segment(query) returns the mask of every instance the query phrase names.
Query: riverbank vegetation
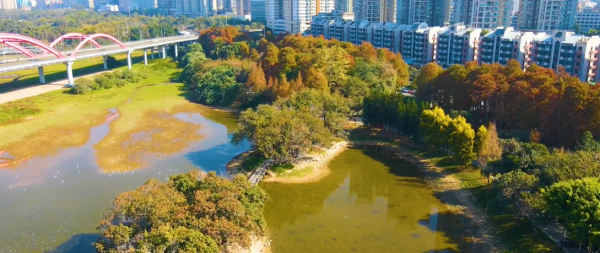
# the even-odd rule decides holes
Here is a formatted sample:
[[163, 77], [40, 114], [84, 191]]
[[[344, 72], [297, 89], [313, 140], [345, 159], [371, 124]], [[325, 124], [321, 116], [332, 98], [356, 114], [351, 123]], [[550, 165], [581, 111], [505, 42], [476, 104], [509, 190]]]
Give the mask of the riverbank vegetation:
[[117, 71], [107, 73], [103, 73], [93, 78], [80, 78], [74, 81], [74, 87], [71, 88], [71, 93], [80, 95], [89, 93], [96, 90], [109, 89], [117, 87], [121, 87], [129, 84], [136, 83], [143, 79], [147, 78], [147, 74], [140, 74], [135, 71], [130, 70], [126, 70], [122, 71], [117, 70]]
[[140, 250], [152, 252], [226, 252], [233, 247], [249, 248], [253, 242], [253, 238], [259, 238], [266, 235], [267, 227], [263, 215], [264, 204], [269, 198], [265, 191], [256, 186], [252, 186], [245, 177], [239, 176], [230, 181], [217, 175], [213, 172], [206, 174], [195, 170], [183, 175], [172, 176], [166, 184], [153, 179], [135, 190], [120, 194], [113, 203], [102, 219], [99, 228], [102, 238], [94, 245], [99, 252], [128, 252], [132, 250]]

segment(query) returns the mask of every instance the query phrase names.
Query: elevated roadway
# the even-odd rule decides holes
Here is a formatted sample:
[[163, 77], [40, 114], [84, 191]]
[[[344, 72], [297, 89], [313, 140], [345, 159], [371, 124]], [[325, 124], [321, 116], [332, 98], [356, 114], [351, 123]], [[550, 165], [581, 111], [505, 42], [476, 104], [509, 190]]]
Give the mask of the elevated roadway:
[[[126, 48], [123, 48], [118, 45], [104, 46], [101, 48], [96, 48], [84, 50], [80, 50], [74, 57], [70, 56], [63, 58], [57, 58], [50, 55], [33, 58], [28, 58], [7, 62], [0, 64], [0, 74], [13, 71], [33, 68], [38, 67], [40, 83], [45, 83], [45, 79], [43, 69], [44, 66], [59, 64], [65, 64], [67, 72], [68, 83], [73, 85], [73, 77], [72, 66], [74, 62], [85, 59], [99, 57], [103, 57], [104, 61], [104, 69], [107, 69], [107, 57], [114, 54], [127, 53], [128, 67], [131, 70], [131, 55], [134, 50], [144, 50], [144, 62], [147, 66], [148, 61], [147, 56], [147, 49], [152, 51], [151, 57], [154, 58], [154, 50], [158, 49], [161, 58], [166, 58], [166, 48], [170, 45], [174, 46], [175, 57], [178, 57], [178, 44], [190, 43], [197, 40], [197, 35], [191, 35], [178, 36], [149, 39], [146, 40], [123, 43]], [[73, 51], [61, 52], [65, 55], [71, 55]]]

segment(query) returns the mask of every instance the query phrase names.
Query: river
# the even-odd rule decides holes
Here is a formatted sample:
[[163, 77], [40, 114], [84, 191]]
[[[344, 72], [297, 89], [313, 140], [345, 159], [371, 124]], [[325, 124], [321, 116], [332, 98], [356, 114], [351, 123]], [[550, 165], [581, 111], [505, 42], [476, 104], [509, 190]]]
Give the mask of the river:
[[[311, 252], [426, 252], [431, 253], [460, 252], [461, 245], [454, 237], [461, 236], [453, 231], [453, 219], [422, 181], [422, 173], [405, 161], [357, 149], [348, 149], [330, 163], [331, 173], [318, 182], [301, 184], [260, 183], [262, 187], [271, 195], [271, 200], [264, 209], [271, 236], [272, 251], [276, 253]], [[95, 147], [110, 131], [110, 124], [116, 117], [91, 129], [89, 138], [85, 145], [63, 149], [51, 156], [31, 158], [16, 167], [0, 169], [0, 252], [63, 252], [82, 253], [95, 252], [91, 244], [98, 238], [96, 227], [103, 213], [118, 194], [135, 188], [152, 178], [165, 180], [171, 175], [183, 173], [196, 168], [216, 171], [223, 175], [225, 164], [233, 157], [249, 148], [248, 143], [238, 146], [230, 144], [231, 134], [235, 127], [235, 119], [230, 113], [212, 113], [204, 117], [197, 113], [175, 114], [176, 119], [200, 125], [201, 140], [193, 142], [185, 148], [162, 158], [145, 156], [144, 168], [120, 173], [107, 173], [98, 164]], [[11, 157], [6, 152], [2, 157]]]

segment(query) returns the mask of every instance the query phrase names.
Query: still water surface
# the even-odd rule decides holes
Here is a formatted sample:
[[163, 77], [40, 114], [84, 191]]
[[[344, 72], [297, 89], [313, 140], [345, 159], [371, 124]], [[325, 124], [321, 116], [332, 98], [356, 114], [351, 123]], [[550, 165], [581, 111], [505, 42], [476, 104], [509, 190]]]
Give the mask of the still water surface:
[[317, 252], [366, 252], [381, 253], [385, 252], [434, 253], [460, 252], [460, 245], [449, 238], [453, 232], [453, 218], [450, 218], [440, 201], [434, 197], [430, 189], [424, 185], [421, 172], [411, 164], [404, 160], [357, 149], [350, 149], [337, 156], [330, 164], [331, 174], [318, 182], [302, 184], [260, 183], [270, 195], [272, 200], [265, 206], [265, 213], [272, 239], [271, 245], [274, 253]]

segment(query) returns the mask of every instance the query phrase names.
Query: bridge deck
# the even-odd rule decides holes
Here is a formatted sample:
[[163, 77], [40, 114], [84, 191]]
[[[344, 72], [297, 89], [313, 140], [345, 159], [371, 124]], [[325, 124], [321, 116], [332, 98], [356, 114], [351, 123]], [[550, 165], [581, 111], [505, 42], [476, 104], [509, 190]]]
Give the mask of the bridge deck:
[[64, 59], [58, 59], [51, 56], [29, 59], [25, 59], [2, 64], [0, 64], [0, 73], [32, 68], [69, 62], [69, 61], [73, 62], [79, 60], [121, 53], [125, 53], [129, 51], [163, 46], [165, 45], [183, 42], [194, 41], [198, 37], [190, 35], [191, 36], [177, 36], [171, 37], [150, 39], [142, 41], [138, 41], [126, 43], [127, 49], [122, 49], [116, 45], [112, 46], [107, 46], [97, 49], [92, 49], [83, 51], [74, 58], [68, 57]]

